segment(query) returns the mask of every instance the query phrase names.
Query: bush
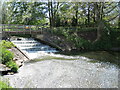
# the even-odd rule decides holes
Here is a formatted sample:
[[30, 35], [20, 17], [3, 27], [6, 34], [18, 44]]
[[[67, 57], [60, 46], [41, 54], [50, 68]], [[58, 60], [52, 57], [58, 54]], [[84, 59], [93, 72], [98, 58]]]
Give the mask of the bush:
[[[11, 88], [13, 87], [11, 87], [6, 83], [2, 81], [0, 81], [0, 90], [2, 90], [2, 88]], [[9, 89], [5, 89], [7, 90]]]
[[0, 44], [0, 46], [2, 46], [6, 48], [16, 47], [15, 46], [12, 42], [11, 42], [3, 40], [2, 40]]
[[2, 50], [0, 52], [1, 54], [2, 52], [1, 56], [2, 54], [1, 62], [2, 60], [2, 64], [4, 64], [12, 60], [14, 55], [13, 54], [13, 53], [3, 47], [2, 46]]
[[[7, 67], [11, 68], [11, 71], [16, 73], [18, 69], [18, 68], [17, 64], [13, 61], [12, 62], [14, 55], [11, 51], [10, 51], [6, 49], [6, 48], [10, 47], [9, 48], [13, 46], [13, 44], [9, 42], [5, 43], [7, 42], [3, 40], [0, 45], [2, 48], [0, 50], [0, 59], [1, 63], [6, 65]], [[8, 43], [8, 47], [7, 45]], [[4, 46], [3, 47], [3, 45], [4, 45]]]
[[91, 44], [89, 43], [91, 42], [87, 40], [80, 37], [74, 35], [70, 35], [67, 39], [71, 42], [73, 42], [76, 48], [86, 49], [90, 49], [89, 48]]
[[6, 63], [6, 66], [12, 69], [10, 70], [15, 73], [16, 73], [18, 69], [18, 65], [13, 61], [10, 61]]
[[91, 49], [96, 50], [108, 50], [112, 47], [110, 43], [110, 42], [102, 40], [101, 40], [99, 41], [98, 41], [93, 44], [92, 43]]

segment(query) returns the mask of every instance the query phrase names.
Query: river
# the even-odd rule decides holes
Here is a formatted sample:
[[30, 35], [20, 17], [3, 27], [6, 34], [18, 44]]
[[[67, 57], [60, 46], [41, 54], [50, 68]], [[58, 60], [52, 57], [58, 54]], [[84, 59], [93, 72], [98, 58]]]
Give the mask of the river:
[[[32, 51], [32, 53], [29, 51], [30, 53], [30, 55], [27, 51], [28, 49], [27, 49], [19, 47], [21, 49], [26, 50], [26, 51], [28, 56], [31, 57], [32, 60], [28, 62], [25, 62], [23, 66], [20, 69], [19, 67], [18, 73], [17, 73], [13, 75], [7, 75], [3, 76], [3, 78], [8, 79], [10, 83], [10, 87], [11, 86], [15, 88], [118, 88], [118, 79], [119, 69], [116, 65], [104, 62], [92, 62], [96, 60], [94, 60], [86, 57], [82, 55], [70, 55], [56, 54], [53, 52], [58, 52], [57, 50], [49, 46], [49, 48], [47, 48], [47, 50], [39, 49], [39, 52], [35, 53], [38, 55], [36, 56]], [[43, 45], [39, 47], [43, 47], [45, 45], [41, 44]], [[21, 42], [21, 40], [17, 40], [20, 42]], [[32, 55], [34, 56], [34, 58], [31, 56]], [[33, 49], [29, 49], [30, 50], [34, 50]], [[46, 44], [45, 47], [47, 47]], [[31, 40], [34, 42], [32, 39]], [[49, 54], [48, 52], [49, 50]]]

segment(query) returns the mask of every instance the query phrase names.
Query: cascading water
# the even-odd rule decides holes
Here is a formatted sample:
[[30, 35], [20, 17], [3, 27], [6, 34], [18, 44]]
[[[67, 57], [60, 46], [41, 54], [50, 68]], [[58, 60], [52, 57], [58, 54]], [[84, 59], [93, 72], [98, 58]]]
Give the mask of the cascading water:
[[[26, 63], [20, 68], [19, 67], [18, 73], [17, 73], [13, 75], [6, 75], [2, 78], [9, 80], [10, 84], [13, 88], [118, 88], [119, 83], [118, 82], [118, 78], [119, 68], [109, 63], [95, 62], [91, 62], [91, 59], [88, 58], [80, 55], [75, 56], [71, 55], [70, 56], [59, 54], [50, 53], [52, 54], [46, 54], [46, 52], [57, 52], [57, 50], [51, 47], [38, 42], [31, 38], [21, 38], [19, 39], [15, 39], [11, 40], [15, 45], [28, 55], [29, 55], [30, 58], [37, 58], [39, 59], [32, 60]], [[99, 54], [95, 52], [94, 54], [97, 56], [100, 55], [100, 58], [104, 58], [102, 52], [98, 52], [101, 54]], [[106, 52], [108, 54], [103, 53], [107, 56], [104, 57], [110, 57], [110, 55]], [[93, 52], [92, 53], [88, 52], [91, 56]], [[94, 57], [93, 61], [96, 61]]]
[[16, 39], [11, 39], [11, 43], [12, 42], [23, 52], [31, 59], [39, 58], [41, 56], [41, 52], [42, 54], [45, 53], [53, 53], [58, 51], [56, 49], [51, 47], [47, 45], [45, 45], [37, 41], [32, 38], [14, 38]]

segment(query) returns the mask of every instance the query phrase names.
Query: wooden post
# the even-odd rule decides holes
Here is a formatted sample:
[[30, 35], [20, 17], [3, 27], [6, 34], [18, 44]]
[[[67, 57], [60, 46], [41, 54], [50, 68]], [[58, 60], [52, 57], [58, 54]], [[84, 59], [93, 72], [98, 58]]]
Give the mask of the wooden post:
[[31, 31], [31, 25], [30, 28], [30, 36], [32, 34]]

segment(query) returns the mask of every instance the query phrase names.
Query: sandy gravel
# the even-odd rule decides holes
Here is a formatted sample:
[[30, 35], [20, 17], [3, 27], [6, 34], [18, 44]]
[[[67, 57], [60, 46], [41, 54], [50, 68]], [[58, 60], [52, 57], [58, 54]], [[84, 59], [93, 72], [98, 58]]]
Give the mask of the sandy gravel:
[[114, 66], [110, 66], [106, 64], [97, 63], [93, 63], [87, 62], [84, 58], [84, 60], [79, 59], [75, 60], [70, 60], [72, 61], [66, 60], [56, 60], [52, 59], [54, 60], [48, 60], [31, 63], [27, 63], [19, 69], [19, 73], [18, 73], [14, 75], [8, 75], [3, 77], [5, 78], [9, 78], [10, 84], [12, 87], [23, 88], [117, 88], [118, 86], [118, 69]]

